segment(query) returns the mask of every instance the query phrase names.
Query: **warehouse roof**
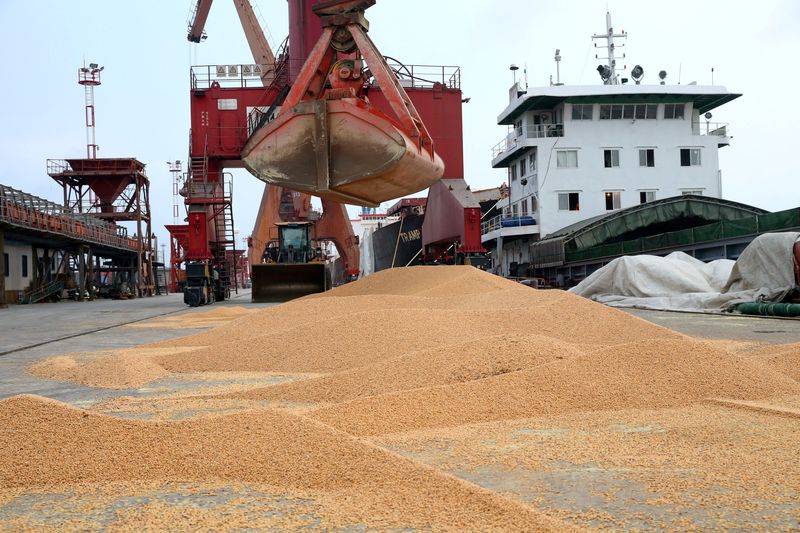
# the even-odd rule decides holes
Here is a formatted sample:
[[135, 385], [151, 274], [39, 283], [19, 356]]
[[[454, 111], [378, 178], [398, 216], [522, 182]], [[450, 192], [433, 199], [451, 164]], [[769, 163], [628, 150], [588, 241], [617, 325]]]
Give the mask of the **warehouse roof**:
[[684, 195], [654, 201], [624, 209], [615, 211], [610, 214], [590, 218], [564, 228], [551, 234], [534, 245], [561, 239], [566, 249], [582, 249], [607, 243], [615, 242], [682, 229], [725, 220], [735, 220], [767, 213], [765, 210], [737, 202], [704, 196]]

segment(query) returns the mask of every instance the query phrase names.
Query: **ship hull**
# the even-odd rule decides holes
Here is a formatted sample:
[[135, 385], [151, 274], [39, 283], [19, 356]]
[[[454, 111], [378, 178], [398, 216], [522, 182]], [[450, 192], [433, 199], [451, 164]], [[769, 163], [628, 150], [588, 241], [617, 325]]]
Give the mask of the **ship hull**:
[[394, 223], [383, 227], [372, 233], [374, 260], [374, 271], [378, 271], [396, 267], [401, 267], [421, 264], [422, 254], [422, 226], [424, 215], [409, 215]]

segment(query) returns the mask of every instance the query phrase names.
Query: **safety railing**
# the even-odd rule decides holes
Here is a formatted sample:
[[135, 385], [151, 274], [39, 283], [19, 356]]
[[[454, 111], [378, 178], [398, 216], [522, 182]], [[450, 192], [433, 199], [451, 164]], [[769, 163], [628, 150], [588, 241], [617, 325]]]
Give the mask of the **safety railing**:
[[47, 159], [47, 174], [54, 177], [60, 174], [66, 174], [88, 172], [99, 172], [115, 174], [125, 173], [136, 174], [146, 177], [144, 164], [132, 158], [104, 158], [100, 159], [76, 159], [71, 165], [69, 160], [61, 159]]
[[107, 246], [130, 251], [138, 250], [140, 245], [138, 241], [127, 236], [127, 231], [124, 227], [104, 221], [88, 215], [69, 212], [65, 207], [4, 185], [0, 185], [0, 221], [12, 226], [56, 234], [93, 244]]
[[513, 216], [499, 215], [481, 223], [481, 234], [483, 235], [502, 228], [531, 226], [536, 224], [535, 217], [531, 215]]
[[209, 89], [214, 82], [218, 83], [220, 87], [236, 88], [255, 87], [262, 87], [262, 74], [275, 70], [276, 64], [228, 64], [226, 65], [199, 65], [190, 67], [190, 80], [192, 89]]
[[406, 65], [390, 57], [386, 57], [387, 64], [398, 79], [403, 87], [422, 88], [431, 88], [436, 84], [441, 84], [446, 87], [452, 89], [461, 89], [461, 69], [457, 66], [427, 65]]
[[698, 121], [692, 123], [693, 130], [694, 134], [704, 136], [708, 135], [721, 136], [725, 137], [728, 136], [729, 123], [707, 122]]
[[564, 127], [563, 123], [556, 123], [552, 124], [527, 124], [522, 127], [512, 129], [502, 140], [492, 147], [492, 157], [493, 159], [506, 152], [514, 149], [521, 145], [524, 139], [551, 138], [564, 136]]

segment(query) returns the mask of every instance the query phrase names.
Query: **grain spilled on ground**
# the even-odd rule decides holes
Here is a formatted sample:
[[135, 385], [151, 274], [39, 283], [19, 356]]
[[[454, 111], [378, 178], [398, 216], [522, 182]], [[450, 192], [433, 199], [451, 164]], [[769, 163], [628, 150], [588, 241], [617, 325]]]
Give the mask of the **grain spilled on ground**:
[[43, 378], [77, 383], [91, 387], [115, 389], [137, 388], [153, 381], [169, 375], [168, 371], [153, 361], [153, 357], [170, 353], [192, 352], [196, 347], [175, 347], [168, 348], [121, 350], [105, 355], [69, 355], [53, 357], [33, 364], [27, 369], [32, 375]]
[[487, 530], [505, 527], [518, 530], [551, 529], [559, 525], [523, 506], [370, 445], [307, 419], [267, 410], [169, 423], [128, 421], [87, 412], [37, 396], [17, 396], [0, 402], [0, 453], [5, 459], [0, 464], [0, 487], [5, 489], [85, 483], [161, 481], [221, 481], [261, 483], [287, 490], [314, 491], [338, 498], [342, 515], [355, 523], [366, 519], [378, 524], [401, 524], [413, 527], [433, 526], [453, 530], [473, 528]]
[[[767, 529], [775, 512], [780, 530], [800, 507], [778, 497], [779, 507], [747, 507], [735, 490], [766, 486], [769, 481], [747, 484], [758, 471], [773, 482], [782, 457], [794, 462], [787, 435], [765, 441], [761, 464], [757, 447], [739, 464], [748, 442], [730, 435], [741, 423], [752, 444], [771, 430], [800, 434], [800, 419], [773, 413], [800, 405], [800, 345], [760, 346], [750, 343], [697, 340], [563, 291], [537, 291], [468, 267], [415, 267], [381, 272], [334, 290], [277, 306], [244, 312], [222, 307], [153, 321], [168, 328], [216, 325], [215, 329], [113, 353], [71, 354], [43, 361], [28, 369], [33, 375], [107, 388], [134, 388], [159, 383], [132, 396], [104, 400], [87, 412], [36, 397], [16, 397], [0, 403], [0, 451], [8, 460], [0, 463], [0, 517], [6, 502], [24, 502], [28, 494], [74, 490], [62, 500], [80, 506], [118, 506], [120, 499], [143, 498], [114, 515], [129, 529], [161, 529], [166, 522], [177, 529], [215, 529], [228, 516], [228, 527], [381, 530], [564, 530], [563, 518], [577, 525], [619, 528], [725, 529], [735, 506], [767, 512], [748, 523], [755, 529]], [[731, 469], [719, 484], [728, 493], [707, 498], [727, 514], [682, 515], [675, 510], [690, 499], [696, 503], [725, 464]], [[182, 507], [174, 501], [197, 501], [196, 489], [225, 495], [225, 505]], [[0, 518], [0, 527], [24, 529], [37, 525], [20, 516], [16, 522]], [[666, 522], [641, 518], [649, 511], [660, 511], [680, 516]], [[69, 515], [62, 522], [90, 530], [97, 524]], [[595, 475], [590, 494], [578, 480]], [[622, 478], [636, 484], [611, 494]], [[483, 451], [463, 459], [470, 445]], [[106, 496], [81, 499], [80, 492]], [[577, 490], [573, 507], [563, 505]]]
[[281, 399], [301, 401], [338, 402], [397, 391], [470, 381], [510, 373], [579, 355], [581, 351], [565, 342], [535, 335], [512, 334], [486, 337], [477, 340], [446, 345], [438, 348], [418, 351], [315, 379], [255, 389], [235, 394], [234, 397], [254, 399]]
[[192, 311], [179, 314], [174, 316], [160, 317], [148, 320], [128, 324], [124, 327], [133, 328], [184, 329], [188, 329], [205, 328], [218, 326], [239, 318], [253, 312], [241, 306], [227, 307], [220, 307], [207, 311]]
[[645, 341], [617, 346], [533, 368], [482, 380], [389, 394], [356, 400], [318, 410], [312, 414], [318, 420], [356, 435], [372, 435], [432, 427], [445, 427], [478, 422], [608, 409], [673, 407], [691, 404], [710, 397], [720, 397], [748, 400], [800, 393], [800, 384], [774, 371], [732, 354], [716, 350], [708, 344], [690, 339]]

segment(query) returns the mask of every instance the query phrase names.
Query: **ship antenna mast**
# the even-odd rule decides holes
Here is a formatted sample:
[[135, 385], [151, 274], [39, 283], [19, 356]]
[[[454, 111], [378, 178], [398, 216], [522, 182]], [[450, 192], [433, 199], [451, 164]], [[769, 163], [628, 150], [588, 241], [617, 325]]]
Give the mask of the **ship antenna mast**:
[[[600, 65], [598, 69], [605, 84], [611, 85], [620, 83], [616, 71], [616, 48], [623, 48], [625, 44], [615, 45], [614, 38], [627, 38], [627, 34], [624, 30], [620, 33], [614, 33], [609, 10], [607, 11], [606, 16], [606, 22], [607, 28], [605, 34], [596, 34], [592, 35], [592, 40], [605, 39], [606, 44], [598, 46], [597, 42], [593, 43], [596, 48], [607, 48], [607, 57], [600, 58], [596, 53], [596, 59], [603, 59], [607, 61], [607, 65]], [[625, 58], [624, 52], [621, 57]]]

